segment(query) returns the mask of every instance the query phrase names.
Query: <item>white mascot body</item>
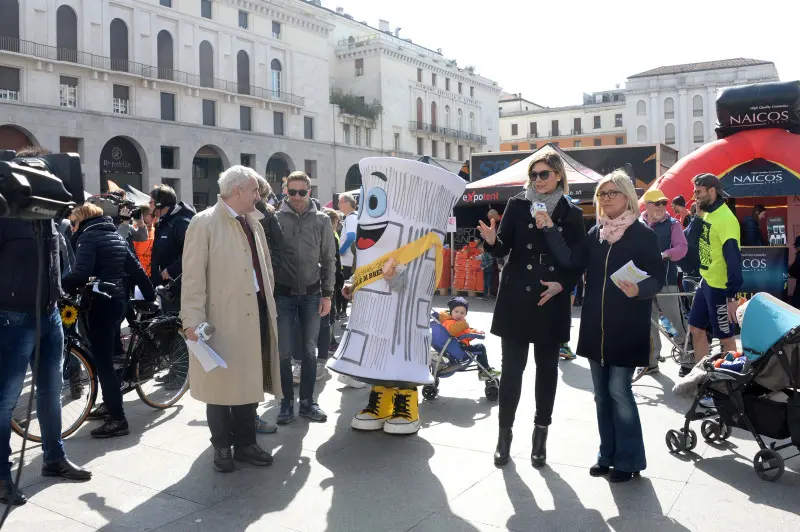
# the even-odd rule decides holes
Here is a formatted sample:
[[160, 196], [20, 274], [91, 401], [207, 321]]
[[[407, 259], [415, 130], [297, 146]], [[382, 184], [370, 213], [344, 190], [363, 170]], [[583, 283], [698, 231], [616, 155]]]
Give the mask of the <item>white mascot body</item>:
[[[433, 382], [429, 367], [430, 347], [430, 315], [433, 297], [442, 267], [442, 244], [446, 235], [448, 217], [465, 188], [465, 182], [458, 176], [441, 168], [416, 161], [393, 158], [365, 158], [360, 163], [363, 187], [360, 195], [354, 276], [346, 286], [353, 292], [353, 304], [348, 326], [337, 351], [329, 364], [332, 370], [373, 385], [369, 405], [353, 418], [352, 427], [362, 430], [383, 430], [390, 433], [405, 434], [416, 432], [419, 426], [417, 386]], [[397, 265], [387, 274], [387, 263]]]

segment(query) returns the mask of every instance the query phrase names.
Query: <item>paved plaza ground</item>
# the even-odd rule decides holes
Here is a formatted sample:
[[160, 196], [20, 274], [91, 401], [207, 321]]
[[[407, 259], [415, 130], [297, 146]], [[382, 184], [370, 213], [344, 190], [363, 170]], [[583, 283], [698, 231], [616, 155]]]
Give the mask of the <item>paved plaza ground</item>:
[[[677, 367], [671, 360], [662, 364], [662, 374], [644, 378], [634, 387], [644, 429], [648, 466], [643, 478], [618, 486], [588, 475], [599, 443], [588, 363], [581, 359], [560, 364], [560, 382], [548, 445], [548, 465], [543, 470], [532, 469], [529, 459], [534, 408], [534, 366], [529, 365], [515, 428], [514, 459], [506, 468], [496, 469], [491, 461], [497, 434], [497, 405], [486, 400], [475, 373], [460, 374], [442, 381], [439, 399], [421, 405], [422, 430], [412, 437], [394, 437], [381, 433], [356, 433], [348, 427], [353, 413], [366, 402], [369, 390], [344, 389], [334, 377], [318, 383], [319, 402], [330, 418], [326, 424], [310, 424], [301, 418], [273, 435], [259, 435], [259, 444], [274, 454], [275, 464], [268, 468], [242, 466], [229, 476], [214, 472], [204, 405], [186, 396], [173, 410], [153, 411], [140, 402], [134, 393], [125, 397], [132, 435], [108, 440], [90, 439], [91, 421], [65, 443], [71, 460], [90, 467], [95, 477], [86, 484], [42, 479], [40, 448], [32, 447], [22, 481], [30, 503], [13, 511], [4, 529], [10, 532], [177, 531], [403, 531], [426, 532], [472, 531], [665, 531], [800, 530], [800, 458], [788, 462], [785, 476], [775, 484], [760, 481], [750, 464], [758, 445], [738, 429], [727, 444], [709, 445], [702, 440], [689, 456], [670, 455], [663, 440], [667, 429], [679, 427], [690, 401], [675, 397], [671, 389], [677, 378]], [[489, 330], [492, 304], [474, 301], [468, 319], [473, 326]], [[500, 340], [490, 336], [486, 339], [491, 363], [500, 365]], [[259, 407], [273, 421], [278, 410], [275, 401]], [[16, 461], [21, 441], [14, 435], [12, 445]], [[579, 312], [575, 311], [573, 337], [576, 343]]]

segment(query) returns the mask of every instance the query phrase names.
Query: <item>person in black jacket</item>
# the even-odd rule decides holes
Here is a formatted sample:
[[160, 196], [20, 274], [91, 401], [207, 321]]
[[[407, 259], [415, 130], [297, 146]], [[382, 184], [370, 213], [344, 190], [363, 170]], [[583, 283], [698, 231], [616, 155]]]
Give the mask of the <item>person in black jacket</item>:
[[76, 254], [75, 264], [72, 273], [62, 280], [65, 292], [74, 292], [82, 287], [93, 277], [101, 281], [113, 284], [114, 288], [107, 292], [112, 298], [94, 297], [87, 315], [87, 331], [97, 369], [104, 400], [104, 404], [93, 412], [91, 417], [95, 419], [105, 419], [105, 424], [91, 432], [92, 437], [99, 438], [127, 435], [129, 431], [124, 411], [120, 383], [113, 364], [115, 331], [119, 330], [127, 309], [128, 297], [123, 284], [123, 277], [127, 274], [149, 302], [155, 300], [155, 293], [146, 274], [124, 238], [119, 235], [111, 218], [103, 215], [102, 209], [94, 204], [87, 203], [76, 208], [69, 217], [75, 232], [73, 238]]
[[791, 266], [789, 266], [788, 273], [796, 280], [793, 294], [790, 301], [791, 305], [800, 310], [800, 236], [796, 236], [794, 243], [794, 248], [796, 253], [795, 258]]
[[[166, 285], [172, 280], [178, 279], [182, 272], [182, 258], [185, 235], [191, 219], [196, 213], [193, 208], [177, 200], [177, 195], [171, 187], [164, 185], [158, 185], [150, 193], [151, 200], [149, 206], [154, 216], [158, 219], [155, 229], [155, 237], [151, 257], [151, 280], [154, 286]], [[163, 309], [168, 312], [178, 313], [180, 309], [180, 280], [174, 284], [173, 297], [169, 300], [162, 301]]]
[[766, 218], [767, 212], [765, 206], [761, 204], [756, 204], [752, 211], [752, 215], [744, 218], [741, 223], [741, 246], [767, 246], [760, 228], [760, 223]]
[[[26, 372], [29, 365], [33, 366], [36, 340], [36, 311], [41, 311], [40, 349], [38, 370], [36, 380], [36, 412], [43, 441], [43, 476], [59, 476], [73, 480], [90, 480], [91, 473], [71, 463], [66, 456], [62, 439], [61, 394], [63, 383], [63, 330], [57, 302], [60, 295], [59, 236], [53, 221], [39, 222], [2, 218], [0, 222], [0, 328], [0, 504], [22, 505], [28, 500], [21, 491], [12, 492], [12, 481], [10, 457], [11, 418], [26, 380]], [[40, 277], [38, 259], [40, 251], [44, 262]], [[35, 229], [37, 223], [41, 232], [41, 240], [37, 241]], [[37, 283], [41, 283], [41, 299], [37, 301]]]
[[[635, 367], [648, 364], [650, 347], [650, 320], [652, 300], [662, 288], [666, 273], [656, 233], [638, 221], [639, 215], [636, 192], [630, 179], [623, 171], [616, 171], [600, 180], [594, 200], [599, 222], [578, 245], [570, 244], [550, 221], [545, 219], [547, 243], [560, 264], [586, 272], [586, 293], [581, 315], [577, 354], [589, 359], [594, 389], [600, 440], [598, 462], [589, 469], [592, 476], [606, 475], [612, 467], [611, 482], [624, 482], [637, 476], [647, 466], [640, 419], [631, 386]], [[626, 280], [614, 281], [611, 277], [630, 262], [649, 277], [636, 283]]]
[[534, 344], [534, 355], [536, 366], [536, 410], [531, 459], [535, 468], [543, 466], [546, 459], [546, 438], [552, 415], [558, 378], [559, 351], [561, 344], [569, 340], [571, 319], [570, 295], [577, 280], [577, 273], [556, 263], [547, 246], [541, 226], [537, 226], [534, 214], [540, 212], [548, 213], [570, 246], [579, 243], [585, 234], [581, 210], [567, 199], [568, 185], [563, 163], [557, 153], [544, 151], [533, 159], [528, 168], [529, 178], [525, 192], [508, 201], [498, 232], [493, 219], [488, 226], [481, 221], [479, 228], [486, 250], [498, 258], [510, 256], [502, 273], [490, 332], [502, 339], [502, 378], [499, 397], [499, 437], [494, 459], [496, 465], [505, 465], [509, 458], [512, 430], [521, 391], [523, 373], [527, 363], [530, 344]]

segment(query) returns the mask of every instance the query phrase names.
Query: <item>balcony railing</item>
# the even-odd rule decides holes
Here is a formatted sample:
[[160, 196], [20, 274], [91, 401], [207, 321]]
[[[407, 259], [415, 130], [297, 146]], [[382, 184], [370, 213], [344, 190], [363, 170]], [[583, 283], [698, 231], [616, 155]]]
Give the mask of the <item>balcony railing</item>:
[[113, 98], [113, 112], [117, 114], [126, 114], [124, 115], [130, 114], [129, 105], [129, 99]]
[[60, 106], [63, 107], [78, 108], [78, 97], [77, 93], [78, 87], [69, 85], [59, 85], [60, 101]]
[[419, 121], [409, 121], [409, 131], [418, 131], [437, 134], [447, 137], [465, 140], [470, 142], [474, 142], [482, 144], [486, 144], [486, 137], [479, 135], [462, 131], [455, 129], [430, 124]]
[[17, 101], [19, 100], [19, 92], [15, 90], [5, 89], [0, 89], [0, 100]]
[[8, 51], [51, 61], [61, 61], [74, 63], [95, 69], [122, 72], [149, 79], [170, 81], [195, 87], [210, 88], [230, 93], [247, 95], [266, 100], [277, 101], [301, 107], [305, 105], [304, 98], [281, 90], [274, 90], [252, 85], [242, 84], [209, 76], [193, 74], [173, 69], [156, 67], [122, 59], [100, 56], [77, 50], [60, 48], [9, 37], [0, 37], [0, 51]]

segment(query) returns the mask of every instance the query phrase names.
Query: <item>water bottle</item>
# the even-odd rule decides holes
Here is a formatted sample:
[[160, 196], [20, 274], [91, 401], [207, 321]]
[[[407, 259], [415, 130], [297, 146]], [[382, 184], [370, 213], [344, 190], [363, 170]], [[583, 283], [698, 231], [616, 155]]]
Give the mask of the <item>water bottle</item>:
[[677, 336], [677, 331], [671, 323], [665, 316], [660, 316], [660, 322], [662, 326], [667, 332], [671, 337]]
[[202, 340], [207, 342], [210, 338], [215, 332], [215, 327], [207, 322], [203, 322], [197, 326], [196, 331], [197, 336]]

